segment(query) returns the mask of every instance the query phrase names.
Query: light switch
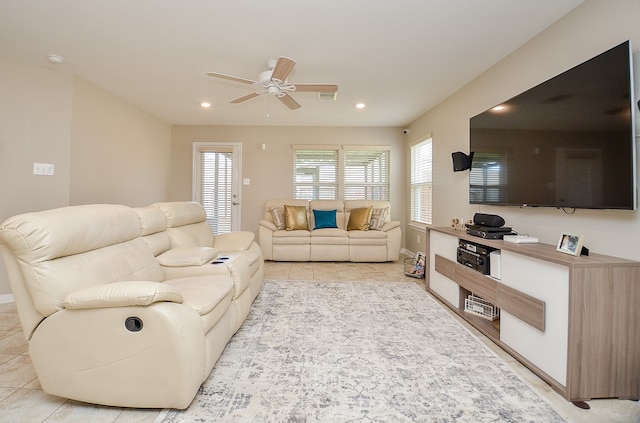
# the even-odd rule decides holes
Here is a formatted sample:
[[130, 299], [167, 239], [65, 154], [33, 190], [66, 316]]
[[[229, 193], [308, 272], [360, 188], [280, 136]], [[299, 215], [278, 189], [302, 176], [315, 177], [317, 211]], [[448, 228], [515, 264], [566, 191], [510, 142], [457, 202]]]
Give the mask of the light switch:
[[33, 174], [36, 175], [45, 175], [50, 176], [54, 175], [54, 164], [40, 163], [34, 163], [33, 166]]
[[243, 178], [243, 185], [247, 186], [251, 184], [250, 178]]

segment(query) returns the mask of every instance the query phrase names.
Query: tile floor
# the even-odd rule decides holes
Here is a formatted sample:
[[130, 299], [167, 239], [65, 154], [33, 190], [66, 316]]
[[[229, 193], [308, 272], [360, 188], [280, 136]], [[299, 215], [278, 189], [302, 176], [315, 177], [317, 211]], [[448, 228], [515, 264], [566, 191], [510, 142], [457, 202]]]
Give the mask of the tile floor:
[[[161, 410], [144, 410], [97, 406], [64, 399], [45, 394], [42, 390], [31, 365], [27, 345], [22, 334], [14, 303], [0, 304], [0, 422], [48, 422], [86, 422], [153, 423]], [[393, 263], [367, 264], [343, 263], [297, 263], [265, 262], [266, 279], [291, 280], [370, 281], [404, 281], [418, 284], [424, 288], [424, 279], [416, 279], [405, 276], [403, 272], [403, 260]], [[529, 381], [545, 400], [549, 402], [570, 422], [585, 422], [640, 423], [640, 403], [626, 400], [594, 400], [589, 402], [592, 410], [581, 410], [564, 400], [544, 382], [507, 354], [464, 322], [452, 312], [453, 316], [458, 319], [506, 361], [520, 376]]]

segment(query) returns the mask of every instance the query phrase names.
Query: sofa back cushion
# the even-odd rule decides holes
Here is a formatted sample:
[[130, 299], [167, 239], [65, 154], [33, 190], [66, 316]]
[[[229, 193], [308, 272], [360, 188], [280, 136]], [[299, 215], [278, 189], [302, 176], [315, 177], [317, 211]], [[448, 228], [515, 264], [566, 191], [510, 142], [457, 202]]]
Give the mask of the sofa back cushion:
[[19, 215], [8, 219], [0, 227], [0, 242], [6, 246], [15, 260], [34, 307], [39, 313], [46, 317], [61, 309], [63, 301], [67, 294], [87, 287], [119, 281], [135, 280], [162, 281], [164, 277], [162, 270], [141, 235], [140, 221], [135, 211], [129, 207], [118, 205], [99, 204], [67, 207]]
[[151, 205], [162, 210], [165, 216], [167, 228], [167, 233], [169, 236], [171, 248], [194, 247], [213, 247], [214, 243], [214, 236], [213, 231], [206, 219], [206, 212], [204, 208], [201, 204], [194, 202], [162, 202]]
[[151, 206], [134, 208], [140, 220], [141, 235], [153, 253], [156, 257], [169, 250], [171, 246], [169, 235], [166, 230], [167, 226], [166, 218], [164, 213], [160, 208]]

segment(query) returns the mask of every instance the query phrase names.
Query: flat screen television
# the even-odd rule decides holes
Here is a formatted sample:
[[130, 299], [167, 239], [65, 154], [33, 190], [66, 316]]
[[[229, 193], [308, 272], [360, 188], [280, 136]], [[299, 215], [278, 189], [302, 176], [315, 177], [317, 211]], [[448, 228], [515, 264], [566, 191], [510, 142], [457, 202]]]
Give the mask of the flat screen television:
[[633, 210], [637, 209], [636, 180], [636, 155], [634, 125], [633, 80], [631, 46], [627, 41], [470, 119], [470, 151], [474, 153], [469, 178], [469, 199], [471, 204], [542, 207]]

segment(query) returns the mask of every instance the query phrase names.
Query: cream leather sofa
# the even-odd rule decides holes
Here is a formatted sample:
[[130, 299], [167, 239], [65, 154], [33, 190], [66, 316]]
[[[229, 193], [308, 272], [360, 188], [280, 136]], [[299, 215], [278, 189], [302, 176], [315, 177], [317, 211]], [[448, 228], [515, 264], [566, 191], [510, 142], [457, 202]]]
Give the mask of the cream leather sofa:
[[[241, 325], [262, 285], [263, 266], [260, 249], [246, 233], [212, 236], [210, 227], [202, 225], [204, 210], [195, 203], [165, 203], [137, 210], [121, 205], [82, 205], [18, 215], [7, 220], [0, 226], [0, 244], [24, 334], [29, 344], [29, 353], [42, 388], [47, 393], [76, 400], [113, 406], [152, 408], [186, 408], [208, 376], [228, 341]], [[227, 259], [218, 260], [223, 253]]]
[[[265, 260], [280, 261], [331, 261], [376, 262], [397, 261], [400, 255], [401, 241], [401, 233], [400, 222], [391, 220], [390, 202], [380, 200], [303, 200], [280, 199], [267, 201], [264, 206], [264, 214], [259, 226], [258, 241]], [[367, 208], [387, 211], [378, 230], [346, 230], [352, 210]], [[308, 226], [304, 229], [290, 230], [277, 225], [278, 220], [277, 213], [286, 205], [306, 208]], [[336, 210], [336, 228], [316, 228], [315, 214], [313, 210], [328, 211]]]

